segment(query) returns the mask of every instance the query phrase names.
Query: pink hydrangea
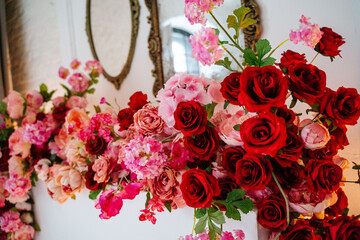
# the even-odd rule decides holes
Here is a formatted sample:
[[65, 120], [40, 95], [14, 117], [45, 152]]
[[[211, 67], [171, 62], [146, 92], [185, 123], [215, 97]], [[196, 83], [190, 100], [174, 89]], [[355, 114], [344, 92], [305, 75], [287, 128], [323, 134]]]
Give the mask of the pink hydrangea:
[[81, 65], [81, 62], [77, 60], [79, 59], [74, 59], [70, 64], [70, 67], [75, 70], [76, 69]]
[[115, 193], [117, 192], [113, 189], [108, 189], [104, 191], [103, 191], [98, 199], [95, 200], [95, 208], [101, 210], [101, 214], [98, 216], [102, 219], [108, 219], [119, 214], [120, 211], [123, 205], [123, 201], [120, 193]]
[[222, 58], [224, 51], [223, 49], [219, 49], [219, 38], [214, 29], [209, 27], [202, 27], [202, 29], [190, 36], [189, 41], [192, 47], [191, 56], [204, 65], [209, 65], [209, 66], [213, 64], [217, 61]]
[[159, 91], [156, 99], [160, 102], [158, 112], [159, 116], [164, 120], [168, 127], [173, 127], [175, 123], [174, 114], [178, 103], [186, 101], [194, 101], [198, 102], [203, 105], [211, 104], [211, 97], [207, 94], [206, 89], [210, 84], [214, 80], [184, 73], [177, 73], [167, 81], [164, 88]]
[[89, 81], [90, 81], [88, 77], [80, 73], [74, 73], [68, 78], [68, 82], [72, 88], [73, 91], [78, 92], [82, 92], [86, 90], [89, 86]]
[[66, 68], [61, 66], [58, 71], [58, 74], [60, 78], [65, 79], [69, 76], [70, 72], [68, 71], [70, 70]]
[[24, 140], [32, 144], [36, 145], [43, 148], [43, 144], [47, 142], [49, 139], [51, 135], [52, 131], [52, 129], [47, 126], [47, 124], [42, 121], [37, 121], [36, 123], [30, 124], [26, 124], [23, 133]]
[[193, 234], [187, 235], [185, 237], [181, 237], [177, 240], [209, 240], [210, 238], [208, 234], [204, 232], [205, 233], [201, 233], [195, 236], [191, 235]]
[[19, 229], [22, 223], [20, 217], [20, 213], [18, 212], [13, 211], [9, 210], [11, 211], [4, 212], [0, 218], [0, 224], [1, 230], [6, 232], [8, 233], [16, 231]]
[[116, 118], [110, 113], [97, 113], [91, 118], [89, 126], [81, 130], [79, 134], [78, 135], [81, 140], [86, 141], [89, 139], [93, 139], [95, 137], [95, 133], [94, 132], [96, 131], [98, 136], [103, 137], [106, 142], [109, 142], [113, 140], [111, 128], [116, 122]]
[[17, 119], [21, 118], [23, 116], [25, 107], [25, 101], [22, 95], [18, 92], [11, 90], [8, 95], [3, 101], [7, 104], [7, 110], [10, 117], [10, 118]]
[[16, 231], [15, 232], [15, 239], [20, 240], [30, 240], [34, 239], [35, 233], [35, 232], [34, 228], [30, 225], [22, 224], [18, 230]]
[[98, 76], [98, 75], [102, 74], [103, 70], [102, 66], [101, 66], [100, 62], [99, 62], [95, 60], [91, 61], [87, 61], [85, 64], [85, 71], [87, 71]]
[[185, 3], [185, 7], [184, 11], [185, 15], [188, 19], [191, 24], [198, 23], [200, 23], [204, 25], [206, 24], [206, 19], [204, 15], [204, 13], [212, 10], [217, 6], [221, 6], [219, 5], [223, 4], [224, 0], [186, 0]]
[[124, 151], [123, 162], [127, 169], [136, 174], [138, 179], [150, 179], [156, 177], [161, 171], [163, 166], [167, 160], [167, 156], [163, 153], [163, 149], [162, 143], [150, 137], [139, 136], [134, 139], [130, 141], [128, 145], [124, 147]]
[[323, 33], [320, 29], [320, 27], [316, 24], [311, 24], [308, 20], [311, 18], [306, 18], [303, 14], [299, 20], [300, 24], [300, 25], [299, 29], [294, 31], [292, 29], [289, 36], [291, 41], [296, 44], [299, 42], [303, 42], [303, 44], [312, 48], [315, 48], [316, 45], [320, 40], [323, 34]]
[[31, 182], [29, 178], [23, 177], [19, 177], [15, 175], [14, 176], [10, 176], [10, 177], [6, 182], [5, 186], [6, 192], [7, 190], [10, 195], [6, 199], [12, 203], [22, 202], [25, 201], [29, 198], [28, 193], [32, 186], [31, 187]]

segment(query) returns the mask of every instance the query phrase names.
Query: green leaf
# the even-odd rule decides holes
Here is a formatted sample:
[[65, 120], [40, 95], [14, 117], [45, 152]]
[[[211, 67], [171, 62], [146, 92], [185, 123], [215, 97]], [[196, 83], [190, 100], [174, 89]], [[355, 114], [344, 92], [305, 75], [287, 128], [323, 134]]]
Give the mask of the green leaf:
[[241, 221], [241, 216], [239, 211], [233, 206], [229, 204], [227, 204], [226, 207], [226, 213], [225, 215], [229, 218], [236, 220]]
[[199, 219], [195, 226], [195, 233], [198, 234], [203, 232], [205, 228], [208, 221], [208, 214], [205, 214], [204, 216]]
[[226, 109], [230, 103], [230, 101], [229, 100], [225, 100], [224, 107], [224, 109]]
[[244, 52], [244, 56], [243, 54], [244, 60], [249, 66], [259, 66], [259, 63], [257, 58], [254, 52], [252, 51], [254, 50], [249, 49], [245, 49]]
[[65, 85], [64, 84], [60, 84], [66, 91], [67, 92], [66, 97], [67, 97], [71, 96], [71, 92], [69, 88]]
[[103, 189], [101, 189], [94, 191], [90, 191], [89, 195], [89, 199], [94, 200], [95, 200], [102, 190]]
[[233, 189], [229, 194], [228, 192], [227, 197], [226, 201], [230, 203], [231, 202], [239, 200], [243, 198], [244, 196], [245, 198], [245, 191], [241, 189]]
[[239, 26], [237, 19], [234, 15], [229, 15], [226, 22], [227, 22], [227, 26], [230, 30], [230, 28], [234, 28], [236, 32], [238, 28], [238, 24]]
[[240, 126], [242, 125], [239, 124], [237, 124], [233, 126], [233, 129], [237, 131], [240, 131]]
[[100, 113], [101, 111], [101, 109], [99, 105], [94, 105], [94, 110], [95, 108], [96, 113]]
[[259, 61], [260, 60], [267, 54], [267, 53], [271, 51], [271, 47], [269, 41], [266, 39], [262, 39], [258, 41], [257, 41], [255, 45], [257, 52]]
[[291, 108], [295, 107], [295, 106], [297, 102], [297, 98], [293, 96], [293, 99], [292, 100], [289, 108], [291, 109]]
[[220, 41], [219, 39], [219, 43], [223, 45], [226, 44], [230, 43], [227, 41]]
[[2, 101], [1, 103], [0, 101], [0, 113], [7, 117], [8, 117], [7, 108], [7, 104], [6, 103]]
[[76, 200], [76, 195], [75, 194], [71, 196], [71, 199]]
[[210, 127], [215, 128], [215, 125], [209, 121], [208, 121], [206, 125]]
[[245, 199], [239, 201], [233, 202], [233, 205], [238, 208], [244, 213], [246, 214], [251, 211], [254, 207], [253, 201], [249, 198], [245, 198]]
[[350, 208], [346, 208], [342, 211], [341, 215], [346, 216], [348, 215], [349, 209]]
[[219, 29], [215, 28], [212, 28], [215, 30], [215, 34], [217, 35], [221, 34], [220, 33]]
[[291, 212], [292, 219], [293, 218], [299, 218], [300, 217], [300, 213], [296, 212]]
[[148, 203], [151, 198], [150, 192], [147, 192], [146, 197], [145, 207], [147, 207]]
[[42, 83], [40, 86], [40, 92], [47, 92], [48, 90], [48, 88], [46, 84]]
[[40, 226], [38, 224], [34, 224], [31, 226], [33, 226], [35, 231], [38, 232], [42, 231], [41, 230]]
[[[247, 19], [251, 19], [249, 18], [245, 18], [248, 13], [251, 12], [251, 9], [246, 7], [241, 7], [239, 8], [234, 10], [233, 12], [236, 17], [237, 17], [238, 23], [239, 24], [238, 28], [244, 28], [252, 24], [254, 23], [249, 24]], [[255, 21], [256, 23], [256, 20]]]
[[266, 58], [262, 60], [261, 59], [261, 64], [259, 65], [264, 66], [270, 66], [274, 65], [274, 64], [276, 60], [277, 59], [270, 57], [268, 57]]
[[205, 208], [197, 208], [195, 212], [195, 217], [198, 219], [204, 216], [207, 212]]
[[224, 224], [226, 222], [225, 219], [223, 212], [219, 210], [213, 209], [215, 208], [210, 208], [208, 212], [209, 218], [214, 222], [218, 224]]
[[352, 169], [356, 170], [360, 170], [360, 165], [355, 165], [357, 166], [353, 166]]
[[93, 94], [95, 92], [95, 88], [90, 88], [92, 89], [88, 89], [87, 91], [89, 94]]
[[226, 58], [225, 56], [224, 60], [220, 60], [215, 63], [215, 65], [217, 65], [222, 66], [231, 71], [235, 71], [231, 68], [231, 63], [232, 63], [227, 56]]
[[206, 105], [205, 104], [205, 109], [207, 113], [207, 119], [210, 119], [213, 115], [215, 106], [218, 104], [214, 102], [213, 103]]
[[164, 204], [164, 205], [169, 212], [173, 211], [172, 210], [171, 205], [169, 201], [165, 201]]
[[36, 183], [38, 180], [38, 176], [36, 172], [34, 171], [33, 171], [30, 177], [32, 186], [35, 187], [36, 187]]
[[221, 229], [209, 219], [208, 223], [209, 227], [209, 232], [208, 234], [210, 238], [210, 240], [216, 240], [216, 234], [220, 234], [219, 235], [221, 234]]
[[244, 21], [241, 22], [240, 27], [241, 28], [245, 28], [251, 25], [256, 23], [257, 21], [257, 20], [250, 18], [245, 18]]

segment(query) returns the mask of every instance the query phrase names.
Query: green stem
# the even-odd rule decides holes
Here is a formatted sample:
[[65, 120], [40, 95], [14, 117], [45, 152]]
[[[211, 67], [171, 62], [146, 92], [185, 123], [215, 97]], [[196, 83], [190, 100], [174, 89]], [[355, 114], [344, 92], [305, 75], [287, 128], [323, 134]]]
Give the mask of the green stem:
[[232, 52], [228, 51], [228, 50], [221, 42], [220, 44], [225, 51], [230, 55], [240, 68], [242, 70], [244, 70], [242, 66], [241, 65], [231, 53]]
[[238, 49], [242, 52], [244, 52], [244, 48], [243, 50], [234, 40], [225, 29], [216, 18], [210, 10], [209, 13], [211, 15], [214, 20], [220, 27], [228, 37]]
[[311, 65], [313, 63], [316, 58], [319, 54], [319, 51], [315, 56], [310, 63]]
[[286, 39], [286, 40], [280, 43], [276, 48], [271, 51], [268, 57], [269, 57], [281, 46], [285, 43], [291, 39]]
[[355, 183], [360, 184], [360, 181], [342, 181], [340, 182], [351, 183]]
[[194, 218], [192, 232], [191, 234], [193, 235], [194, 234], [196, 219], [196, 208], [194, 208]]

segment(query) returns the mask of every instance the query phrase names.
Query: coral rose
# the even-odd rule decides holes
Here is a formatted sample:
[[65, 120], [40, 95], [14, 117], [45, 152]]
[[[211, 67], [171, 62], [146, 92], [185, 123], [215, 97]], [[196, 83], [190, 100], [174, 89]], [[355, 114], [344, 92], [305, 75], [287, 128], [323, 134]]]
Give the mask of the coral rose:
[[136, 129], [140, 134], [147, 135], [153, 135], [161, 133], [164, 129], [165, 123], [158, 114], [158, 107], [156, 107], [150, 104], [146, 104], [143, 108], [137, 111], [134, 115], [134, 125]]

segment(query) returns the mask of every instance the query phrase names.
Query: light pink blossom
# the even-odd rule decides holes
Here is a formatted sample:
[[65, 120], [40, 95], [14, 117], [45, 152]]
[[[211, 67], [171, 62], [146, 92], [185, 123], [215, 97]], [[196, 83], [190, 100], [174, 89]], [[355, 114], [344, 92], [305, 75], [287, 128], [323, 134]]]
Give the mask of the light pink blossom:
[[66, 103], [66, 107], [70, 109], [77, 108], [83, 109], [86, 108], [87, 104], [87, 102], [86, 98], [77, 96], [71, 96]]
[[34, 221], [32, 213], [28, 212], [23, 212], [25, 213], [22, 213], [20, 217], [23, 223], [28, 224], [32, 224]]
[[99, 183], [106, 182], [109, 180], [110, 176], [109, 174], [111, 169], [111, 163], [109, 158], [103, 155], [99, 156], [94, 162], [94, 166], [93, 164], [92, 169], [95, 173], [94, 178], [95, 182], [96, 181]]
[[36, 116], [38, 112], [36, 109], [31, 108], [27, 108], [26, 112], [21, 122], [21, 123], [24, 127], [25, 125], [31, 123], [35, 123], [36, 121]]
[[69, 76], [70, 72], [68, 71], [70, 70], [66, 68], [61, 66], [58, 71], [58, 74], [60, 78], [65, 79]]
[[34, 109], [38, 109], [42, 106], [43, 102], [43, 97], [38, 91], [34, 90], [31, 90], [27, 92], [25, 96], [27, 103], [27, 107], [34, 108]]
[[188, 19], [191, 24], [198, 23], [205, 25], [206, 21], [206, 19], [204, 15], [204, 13], [212, 10], [217, 6], [221, 6], [219, 5], [223, 4], [224, 0], [186, 0], [185, 3], [185, 7], [184, 11], [185, 15]]
[[108, 189], [104, 191], [103, 191], [98, 199], [95, 200], [95, 208], [97, 209], [101, 209], [101, 214], [98, 216], [102, 219], [108, 219], [119, 214], [120, 211], [123, 205], [121, 194], [116, 192], [114, 189]]
[[141, 183], [132, 183], [126, 184], [124, 188], [120, 193], [122, 199], [127, 199], [132, 200], [139, 194], [142, 187], [146, 185], [144, 182], [139, 182]]
[[21, 118], [23, 116], [25, 107], [25, 105], [24, 107], [25, 101], [21, 94], [15, 91], [11, 90], [8, 95], [3, 101], [7, 104], [7, 110], [10, 117], [10, 118], [17, 119]]
[[69, 134], [78, 132], [82, 130], [89, 125], [90, 121], [89, 117], [83, 109], [75, 108], [74, 108], [69, 111], [68, 112], [65, 119], [65, 123], [64, 125], [66, 128]]
[[24, 139], [23, 136], [24, 129], [21, 127], [17, 129], [10, 135], [9, 140], [9, 142], [10, 154], [14, 156], [14, 155], [18, 155], [20, 154], [22, 158], [25, 158], [29, 156], [30, 152], [31, 144]]
[[100, 101], [100, 104], [105, 104], [106, 102], [106, 101], [105, 97], [102, 97]]
[[14, 236], [16, 240], [30, 240], [34, 239], [35, 233], [35, 232], [34, 228], [30, 225], [22, 224], [18, 230], [16, 231], [15, 232], [15, 236]]
[[70, 166], [77, 169], [81, 171], [87, 170], [87, 165], [86, 158], [88, 155], [84, 142], [77, 138], [72, 138], [74, 139], [68, 140], [68, 141], [65, 148], [66, 159]]
[[72, 88], [72, 91], [78, 92], [82, 92], [86, 90], [89, 86], [89, 81], [90, 81], [88, 77], [80, 73], [74, 73], [68, 78], [68, 82]]
[[34, 169], [37, 174], [38, 178], [44, 181], [48, 178], [49, 170], [49, 166], [51, 163], [52, 162], [48, 159], [44, 158], [38, 161], [34, 167]]
[[78, 59], [74, 59], [70, 64], [70, 67], [75, 70], [76, 69], [81, 65], [81, 63]]
[[21, 211], [31, 211], [32, 207], [31, 203], [25, 202], [19, 202], [15, 204], [15, 208]]
[[103, 70], [102, 66], [101, 66], [100, 62], [99, 62], [95, 60], [91, 61], [87, 61], [85, 64], [85, 71], [87, 71], [93, 74], [98, 75], [102, 74]]
[[301, 132], [301, 136], [303, 140], [305, 148], [313, 150], [319, 149], [325, 146], [331, 138], [328, 129], [323, 125], [319, 123], [312, 123], [308, 125], [307, 125], [303, 128]]
[[208, 88], [208, 90], [207, 91], [213, 102], [218, 103], [224, 102], [225, 100], [225, 99], [220, 91], [221, 85], [221, 83], [219, 82], [213, 81]]
[[29, 197], [28, 193], [31, 188], [31, 182], [29, 178], [23, 177], [18, 177], [17, 175], [13, 175], [6, 181], [5, 188], [9, 195], [6, 199], [12, 203], [14, 203], [26, 201]]
[[311, 24], [308, 20], [311, 18], [306, 18], [303, 14], [299, 20], [300, 24], [300, 25], [299, 29], [294, 31], [292, 29], [289, 36], [291, 41], [296, 44], [299, 42], [303, 42], [303, 44], [312, 48], [315, 48], [316, 45], [320, 40], [323, 34], [323, 33], [320, 29], [320, 27], [316, 24]]
[[4, 212], [0, 218], [0, 226], [2, 230], [8, 233], [16, 231], [19, 229], [22, 223], [20, 219], [20, 213], [18, 212], [13, 211], [9, 210], [11, 211]]
[[66, 100], [65, 97], [61, 96], [57, 96], [59, 97], [55, 97], [52, 101], [52, 103], [55, 108], [59, 107], [63, 102], [64, 104]]
[[191, 56], [204, 65], [209, 65], [209, 66], [213, 64], [217, 61], [222, 58], [224, 51], [223, 49], [219, 49], [219, 38], [214, 29], [209, 27], [202, 27], [202, 29], [190, 36], [189, 41], [192, 47]]

